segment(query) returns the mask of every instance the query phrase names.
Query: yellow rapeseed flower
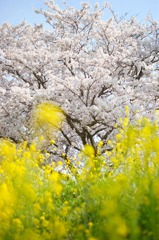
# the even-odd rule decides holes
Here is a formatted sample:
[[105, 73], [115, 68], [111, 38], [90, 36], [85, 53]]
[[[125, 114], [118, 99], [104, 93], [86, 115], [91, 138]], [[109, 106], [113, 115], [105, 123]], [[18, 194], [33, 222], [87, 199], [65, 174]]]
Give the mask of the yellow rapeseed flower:
[[95, 152], [94, 148], [90, 145], [85, 145], [83, 150], [83, 154], [87, 157], [94, 157], [95, 156]]
[[10, 141], [6, 139], [0, 139], [0, 160], [2, 156], [4, 159], [4, 157], [8, 159], [8, 160], [12, 160], [16, 154], [16, 145], [14, 144]]
[[64, 118], [64, 113], [59, 106], [56, 105], [50, 102], [46, 102], [39, 104], [34, 111], [33, 116], [34, 121], [36, 126], [43, 127], [45, 125], [49, 125], [54, 128], [56, 128], [58, 129], [61, 125]]

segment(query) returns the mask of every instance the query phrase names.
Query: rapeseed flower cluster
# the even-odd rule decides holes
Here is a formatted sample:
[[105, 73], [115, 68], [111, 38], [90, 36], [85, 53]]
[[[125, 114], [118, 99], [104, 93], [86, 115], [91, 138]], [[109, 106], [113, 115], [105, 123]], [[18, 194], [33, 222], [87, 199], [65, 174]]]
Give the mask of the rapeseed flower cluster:
[[65, 117], [64, 111], [57, 105], [52, 103], [52, 102], [47, 101], [40, 104], [35, 107], [32, 112], [31, 125], [31, 138], [37, 143], [38, 147], [44, 146], [48, 144], [54, 144], [54, 139], [57, 137], [59, 128], [61, 127]]
[[[145, 118], [139, 120], [135, 123], [130, 123], [128, 116], [119, 122], [118, 133], [113, 141], [108, 142], [113, 151], [102, 151], [103, 144], [101, 140], [96, 151], [92, 146], [86, 145], [77, 160], [67, 159], [67, 164], [61, 161], [47, 165], [45, 164], [47, 155], [39, 150], [35, 142], [30, 145], [26, 142], [16, 144], [8, 139], [0, 139], [0, 239], [5, 240], [82, 240], [159, 240], [159, 135], [158, 122], [149, 120]], [[58, 118], [51, 117], [46, 114], [44, 118], [48, 116], [49, 121], [49, 126], [54, 120], [58, 121]], [[59, 173], [56, 168], [59, 166], [65, 168], [65, 171]], [[51, 108], [50, 114], [56, 113], [57, 108]], [[44, 112], [45, 106], [43, 106], [42, 108]], [[41, 117], [42, 121], [46, 121]]]

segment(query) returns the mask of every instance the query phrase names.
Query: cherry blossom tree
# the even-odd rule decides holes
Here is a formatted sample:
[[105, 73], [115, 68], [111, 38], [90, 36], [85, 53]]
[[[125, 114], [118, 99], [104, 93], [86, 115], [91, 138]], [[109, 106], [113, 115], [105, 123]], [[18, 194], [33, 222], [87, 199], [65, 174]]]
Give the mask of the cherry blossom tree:
[[[98, 141], [102, 140], [106, 149], [107, 147], [107, 142], [114, 134], [116, 130], [115, 124], [120, 117], [124, 117], [125, 106], [129, 106], [130, 112], [130, 117], [132, 120], [139, 115], [143, 115], [153, 117], [154, 111], [159, 105], [159, 84], [158, 80], [159, 62], [159, 23], [154, 21], [151, 16], [147, 16], [147, 22], [140, 24], [134, 16], [129, 19], [116, 17], [109, 3], [105, 3], [101, 8], [96, 3], [93, 9], [88, 3], [82, 3], [79, 10], [65, 4], [63, 10], [51, 0], [46, 2], [47, 10], [36, 10], [37, 14], [43, 14], [49, 27], [45, 30], [42, 25], [29, 26], [25, 21], [16, 26], [12, 26], [5, 22], [0, 28], [0, 137], [8, 137], [16, 142], [24, 140], [31, 141], [31, 136], [30, 122], [32, 109], [39, 103], [43, 101], [51, 101], [56, 103], [63, 109], [65, 116], [65, 121], [62, 128], [59, 131], [55, 144], [59, 149], [55, 152], [60, 155], [64, 152], [69, 156], [81, 150], [85, 144], [91, 144], [96, 150]], [[107, 18], [107, 11], [111, 12], [111, 17]], [[45, 147], [49, 147], [49, 143]]]

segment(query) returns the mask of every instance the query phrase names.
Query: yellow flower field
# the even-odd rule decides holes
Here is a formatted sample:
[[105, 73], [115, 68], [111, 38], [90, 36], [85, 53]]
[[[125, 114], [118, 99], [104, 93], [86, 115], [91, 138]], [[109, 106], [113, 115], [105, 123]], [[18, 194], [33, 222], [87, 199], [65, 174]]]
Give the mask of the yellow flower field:
[[45, 156], [37, 147], [34, 142], [30, 145], [25, 142], [16, 145], [8, 139], [0, 139], [0, 239], [5, 240], [92, 240], [120, 240], [124, 239], [137, 240], [155, 240], [159, 239], [159, 138], [158, 123], [149, 121], [148, 119], [141, 119], [134, 124], [130, 123], [128, 117], [123, 121], [115, 140], [108, 143], [114, 150], [108, 151], [101, 155], [102, 143], [99, 141], [97, 155], [92, 146], [86, 145], [78, 158], [83, 162], [83, 166], [77, 164], [73, 168], [63, 162], [59, 164], [65, 168], [65, 173], [60, 173], [56, 171], [59, 162], [45, 165]]

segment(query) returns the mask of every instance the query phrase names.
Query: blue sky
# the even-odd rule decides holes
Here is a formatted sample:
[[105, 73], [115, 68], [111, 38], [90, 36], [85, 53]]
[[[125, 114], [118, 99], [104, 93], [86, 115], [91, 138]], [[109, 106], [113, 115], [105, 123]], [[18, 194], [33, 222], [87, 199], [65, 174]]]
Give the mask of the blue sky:
[[[5, 22], [9, 22], [9, 23], [14, 25], [19, 23], [25, 19], [28, 23], [32, 24], [37, 23], [42, 23], [45, 19], [41, 16], [36, 14], [33, 9], [35, 8], [37, 9], [44, 8], [44, 1], [42, 0], [0, 0], [0, 25]], [[138, 20], [143, 22], [146, 16], [150, 11], [152, 15], [155, 20], [159, 21], [159, 0], [108, 0], [112, 5], [116, 13], [121, 16], [122, 15], [127, 12], [128, 12], [128, 16], [132, 17], [130, 16], [137, 15]], [[77, 8], [79, 8], [81, 0], [80, 1], [76, 0], [69, 0], [66, 2]], [[88, 0], [92, 5], [96, 2], [98, 2], [101, 6], [103, 2], [102, 0]], [[55, 2], [61, 6], [62, 0], [56, 0]]]

